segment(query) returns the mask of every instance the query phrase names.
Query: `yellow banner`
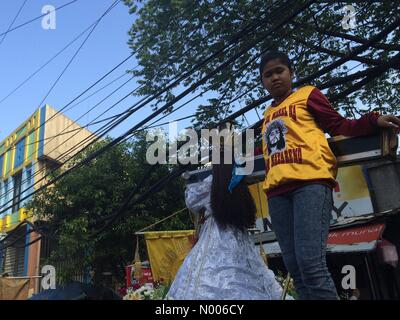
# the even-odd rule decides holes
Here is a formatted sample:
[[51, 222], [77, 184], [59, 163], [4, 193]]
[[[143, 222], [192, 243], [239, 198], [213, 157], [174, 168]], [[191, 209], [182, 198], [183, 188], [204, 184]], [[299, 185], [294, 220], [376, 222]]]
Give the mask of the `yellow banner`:
[[156, 281], [162, 279], [166, 284], [170, 284], [174, 278], [178, 270], [186, 256], [193, 246], [193, 239], [195, 232], [194, 230], [186, 230], [182, 231], [167, 231], [145, 232], [145, 237], [148, 254], [152, 271], [153, 279]]
[[338, 187], [334, 190], [337, 194], [338, 198], [341, 198], [345, 200], [352, 200], [366, 198], [370, 198], [369, 190], [363, 174], [362, 167], [359, 165], [339, 168], [337, 177]]
[[258, 183], [254, 184], [248, 186], [251, 195], [252, 195], [256, 208], [256, 217], [259, 218], [267, 218], [269, 214], [268, 207], [267, 198], [265, 193], [262, 188], [263, 182]]

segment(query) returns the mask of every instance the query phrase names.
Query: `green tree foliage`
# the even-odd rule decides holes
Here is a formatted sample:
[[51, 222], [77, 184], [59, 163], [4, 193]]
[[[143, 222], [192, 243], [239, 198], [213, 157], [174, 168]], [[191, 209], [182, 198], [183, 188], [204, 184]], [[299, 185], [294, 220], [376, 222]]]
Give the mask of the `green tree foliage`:
[[[48, 262], [57, 266], [57, 278], [63, 282], [70, 281], [76, 274], [86, 270], [94, 271], [96, 282], [102, 282], [101, 273], [110, 272], [122, 281], [124, 273], [123, 267], [133, 261], [136, 242], [135, 232], [185, 207], [183, 181], [179, 179], [172, 180], [163, 190], [150, 196], [143, 202], [128, 206], [121, 217], [111, 226], [94, 238], [93, 233], [104, 225], [104, 218], [116, 213], [128, 195], [144, 177], [150, 166], [145, 159], [147, 148], [150, 142], [146, 142], [145, 133], [141, 132], [132, 141], [115, 146], [84, 167], [74, 170], [50, 187], [35, 195], [28, 207], [32, 209], [38, 220], [36, 223], [47, 237], [54, 249]], [[183, 212], [173, 218], [158, 225], [150, 230], [180, 230], [193, 228], [188, 212]], [[159, 165], [149, 175], [133, 200], [170, 172], [171, 166]], [[103, 141], [86, 150], [69, 164], [74, 165], [90, 153], [104, 145], [108, 141]], [[142, 261], [145, 256], [145, 244], [140, 242]]]
[[[171, 100], [177, 92], [199, 80], [248, 45], [254, 43], [253, 47], [233, 63], [207, 81], [198, 89], [198, 93], [208, 90], [217, 96], [207, 104], [199, 106], [194, 125], [203, 125], [215, 122], [236, 108], [244, 106], [266, 95], [261, 85], [257, 65], [262, 50], [279, 49], [288, 53], [292, 59], [297, 80], [312, 76], [307, 82], [326, 89], [328, 97], [332, 98], [369, 76], [369, 81], [356, 90], [334, 100], [336, 108], [345, 112], [347, 116], [355, 116], [374, 109], [392, 113], [398, 111], [400, 91], [399, 72], [400, 31], [398, 21], [400, 15], [398, 1], [315, 1], [305, 10], [269, 35], [270, 29], [306, 1], [260, 0], [249, 1], [245, 0], [155, 0], [141, 1], [125, 0], [130, 12], [137, 17], [130, 31], [129, 45], [134, 50], [138, 50], [137, 57], [142, 68], [131, 72], [145, 85], [138, 91], [139, 95], [151, 94], [165, 88], [165, 84], [176, 75], [189, 70], [196, 64], [228, 44], [233, 35], [253, 22], [256, 26], [245, 36], [236, 40], [229, 49], [194, 72], [177, 87], [161, 95], [154, 107]], [[362, 45], [366, 45], [365, 49], [326, 73], [313, 77], [314, 73], [342, 58]], [[349, 12], [342, 9], [347, 5], [353, 5], [356, 12], [356, 28], [347, 30], [342, 27], [342, 21]], [[371, 45], [367, 41], [395, 22], [398, 26]], [[372, 75], [371, 70], [387, 62], [391, 68], [385, 68], [383, 73]], [[235, 103], [230, 102], [242, 93], [241, 98]], [[335, 85], [323, 86], [333, 80], [337, 81]], [[355, 79], [345, 78], [356, 73]]]

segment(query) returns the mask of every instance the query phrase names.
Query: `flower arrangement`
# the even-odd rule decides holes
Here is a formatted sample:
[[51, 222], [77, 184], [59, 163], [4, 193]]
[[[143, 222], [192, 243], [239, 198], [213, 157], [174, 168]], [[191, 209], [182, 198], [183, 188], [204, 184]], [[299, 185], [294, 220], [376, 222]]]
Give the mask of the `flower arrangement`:
[[169, 287], [165, 285], [160, 281], [156, 281], [153, 283], [147, 283], [135, 290], [135, 289], [131, 287], [127, 289], [127, 294], [123, 298], [123, 300], [164, 300], [169, 289]]
[[142, 300], [141, 296], [138, 292], [131, 287], [130, 287], [126, 290], [126, 294], [127, 295], [123, 296], [123, 300]]
[[[298, 295], [295, 290], [293, 280], [293, 278], [290, 278], [288, 287], [287, 292], [286, 299], [289, 297], [287, 297], [288, 295], [294, 298], [292, 299], [298, 299]], [[284, 275], [279, 269], [276, 276], [276, 280], [280, 283], [283, 289], [286, 283], [286, 275]]]
[[127, 289], [127, 293], [123, 298], [123, 300], [152, 300], [154, 295], [154, 289], [152, 284], [146, 283], [146, 284], [135, 290], [135, 289], [131, 287]]
[[164, 300], [169, 290], [169, 286], [165, 285], [162, 281], [156, 281], [154, 284], [154, 294], [153, 299], [156, 300]]

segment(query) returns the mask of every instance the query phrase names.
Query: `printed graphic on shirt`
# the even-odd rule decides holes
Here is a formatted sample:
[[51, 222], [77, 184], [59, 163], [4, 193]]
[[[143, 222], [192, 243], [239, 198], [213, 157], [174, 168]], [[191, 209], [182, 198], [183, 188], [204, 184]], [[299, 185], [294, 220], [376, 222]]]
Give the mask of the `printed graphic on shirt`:
[[265, 131], [264, 136], [265, 143], [267, 147], [268, 151], [268, 157], [278, 152], [280, 152], [286, 149], [286, 137], [287, 129], [285, 125], [283, 120], [275, 120], [268, 124]]
[[291, 104], [287, 107], [289, 108], [285, 107], [279, 109], [271, 114], [267, 116], [265, 116], [264, 123], [264, 125], [268, 125], [272, 119], [273, 120], [274, 120], [279, 117], [289, 117], [289, 119], [295, 122], [297, 122], [297, 115], [296, 106], [295, 104]]

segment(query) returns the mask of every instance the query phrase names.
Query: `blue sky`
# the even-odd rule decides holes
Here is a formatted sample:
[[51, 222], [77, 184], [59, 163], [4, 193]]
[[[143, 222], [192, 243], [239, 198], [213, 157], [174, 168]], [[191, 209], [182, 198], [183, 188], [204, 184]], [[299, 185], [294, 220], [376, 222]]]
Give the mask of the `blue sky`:
[[[1, 74], [0, 101], [6, 96], [24, 80], [52, 57], [68, 43], [80, 33], [100, 17], [113, 1], [109, 0], [79, 0], [56, 13], [56, 30], [43, 30], [41, 19], [7, 34], [4, 41], [0, 46], [0, 64]], [[130, 51], [127, 45], [128, 37], [127, 33], [134, 17], [129, 15], [126, 7], [120, 3], [102, 20], [45, 102], [58, 110], [114, 66], [128, 56]], [[88, 33], [86, 33], [44, 69], [1, 104], [2, 116], [0, 120], [0, 140], [2, 140], [35, 111], [52, 85], [80, 45]], [[42, 14], [41, 9], [46, 5], [61, 6], [70, 0], [28, 0], [26, 4], [14, 25], [15, 26]], [[7, 30], [10, 23], [24, 0], [3, 0], [0, 4], [0, 27], [1, 33]], [[67, 115], [75, 119], [108, 92], [128, 78], [124, 77], [113, 86], [107, 89], [68, 112]], [[101, 83], [105, 84], [120, 75], [136, 61], [130, 60]], [[87, 122], [95, 116], [95, 111], [78, 122], [82, 124]], [[123, 93], [128, 93], [128, 86]]]
[[[115, 0], [80, 0], [56, 12], [56, 30], [44, 30], [40, 19], [7, 34], [0, 46], [0, 141], [10, 134], [36, 110], [50, 88], [88, 34], [88, 31], [53, 61], [4, 101], [1, 101], [23, 81], [99, 18]], [[128, 32], [135, 19], [135, 15], [130, 15], [126, 6], [121, 1], [110, 13], [103, 18], [61, 79], [44, 102], [59, 110], [94, 82], [120, 62], [131, 53], [127, 43], [129, 38]], [[71, 0], [27, 0], [26, 4], [15, 22], [14, 27], [42, 14], [42, 8], [47, 4], [58, 8]], [[129, 76], [125, 75], [110, 86], [67, 112], [67, 116], [75, 120], [118, 87], [128, 80]], [[135, 78], [109, 99], [78, 121], [79, 125], [85, 125], [136, 87]], [[0, 0], [0, 34], [6, 31], [22, 4], [25, 0]], [[79, 100], [83, 99], [108, 83], [124, 74], [126, 70], [135, 67], [137, 63], [133, 57]], [[130, 118], [111, 132], [113, 138], [122, 133], [151, 113], [151, 109], [147, 107]], [[201, 97], [162, 121], [163, 122], [193, 114], [198, 104], [205, 101]], [[107, 117], [125, 110], [141, 98], [131, 96], [102, 117]], [[258, 120], [254, 110], [246, 114], [248, 121], [252, 123]], [[178, 123], [178, 131], [190, 125], [190, 119]], [[194, 96], [190, 95], [176, 105], [177, 107]], [[90, 127], [93, 131], [98, 127]]]
[[[100, 17], [114, 0], [80, 0], [56, 12], [56, 30], [46, 30], [42, 28], [42, 18], [9, 33], [0, 46], [0, 102], [4, 98], [29, 76], [50, 59], [65, 46]], [[136, 16], [128, 14], [128, 8], [120, 2], [99, 24], [56, 86], [44, 102], [59, 110], [90, 85], [128, 56], [131, 52], [127, 44], [129, 38], [128, 32]], [[59, 56], [14, 93], [0, 104], [1, 115], [0, 120], [0, 142], [4, 139], [37, 109], [48, 91], [88, 34], [88, 31]], [[28, 0], [14, 24], [14, 27], [42, 14], [42, 9], [45, 5], [62, 6], [71, 0]], [[128, 80], [130, 76], [124, 76], [113, 84], [66, 113], [71, 118], [75, 120], [90, 108], [123, 83]], [[25, 0], [1, 0], [0, 5], [0, 34], [6, 31], [22, 4]], [[136, 87], [134, 79], [105, 102], [77, 122], [83, 126]], [[85, 95], [81, 99], [122, 75], [126, 70], [135, 66], [137, 62], [132, 58]], [[149, 107], [128, 120], [110, 134], [115, 137], [151, 113]], [[107, 113], [105, 117], [121, 112], [136, 102], [140, 98], [132, 96]], [[196, 102], [162, 121], [179, 118], [194, 113]], [[178, 126], [179, 131], [191, 123], [183, 120]]]

